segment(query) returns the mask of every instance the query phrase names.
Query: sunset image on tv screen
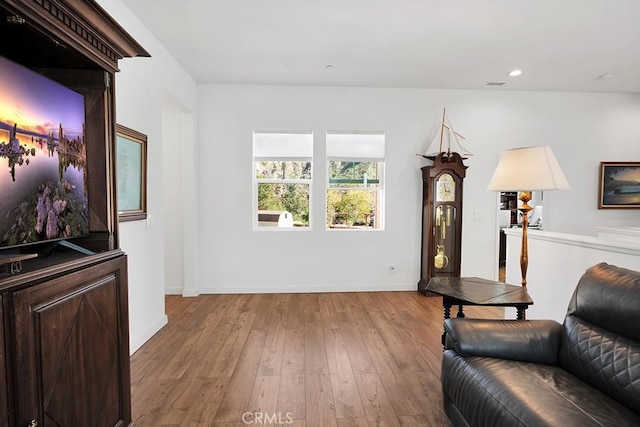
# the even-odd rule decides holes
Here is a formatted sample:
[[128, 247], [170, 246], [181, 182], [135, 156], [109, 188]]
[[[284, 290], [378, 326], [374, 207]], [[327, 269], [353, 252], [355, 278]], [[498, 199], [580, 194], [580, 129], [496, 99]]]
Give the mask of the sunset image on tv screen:
[[0, 247], [24, 245], [50, 240], [65, 239], [88, 234], [88, 201], [86, 183], [86, 151], [84, 125], [85, 119], [84, 96], [31, 70], [0, 57]]

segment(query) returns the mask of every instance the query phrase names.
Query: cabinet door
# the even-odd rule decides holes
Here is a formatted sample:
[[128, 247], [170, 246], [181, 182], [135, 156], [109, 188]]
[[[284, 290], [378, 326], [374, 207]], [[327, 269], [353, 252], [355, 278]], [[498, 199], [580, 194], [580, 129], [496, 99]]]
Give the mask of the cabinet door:
[[5, 426], [9, 425], [8, 406], [8, 388], [6, 373], [6, 366], [5, 343], [3, 307], [3, 297], [0, 293], [0, 425]]
[[89, 426], [96, 427], [130, 424], [130, 387], [126, 274], [125, 258], [121, 257], [14, 293], [11, 298], [15, 316], [15, 368], [16, 426], [25, 426], [35, 419], [39, 426]]

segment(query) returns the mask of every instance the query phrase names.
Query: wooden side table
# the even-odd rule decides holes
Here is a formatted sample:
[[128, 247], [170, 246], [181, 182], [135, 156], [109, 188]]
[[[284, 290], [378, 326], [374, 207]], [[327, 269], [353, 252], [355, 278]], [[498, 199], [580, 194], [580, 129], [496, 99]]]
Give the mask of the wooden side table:
[[[463, 305], [491, 306], [515, 307], [517, 311], [517, 320], [526, 320], [526, 310], [533, 302], [525, 287], [512, 285], [475, 277], [432, 277], [426, 287], [427, 291], [443, 296], [444, 319], [450, 318], [451, 307], [456, 304], [458, 308], [457, 318], [464, 318]], [[443, 346], [445, 341], [445, 333], [443, 332], [442, 340]]]

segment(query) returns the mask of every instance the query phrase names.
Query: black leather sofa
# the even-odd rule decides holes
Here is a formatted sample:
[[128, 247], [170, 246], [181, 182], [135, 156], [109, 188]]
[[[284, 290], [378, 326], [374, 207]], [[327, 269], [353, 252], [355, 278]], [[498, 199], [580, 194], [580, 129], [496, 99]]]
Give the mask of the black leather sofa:
[[563, 324], [548, 320], [498, 320], [457, 318], [445, 320], [446, 339], [441, 374], [444, 409], [454, 426], [493, 427], [512, 426], [640, 426], [640, 273], [602, 263], [588, 269], [580, 280], [571, 299]]

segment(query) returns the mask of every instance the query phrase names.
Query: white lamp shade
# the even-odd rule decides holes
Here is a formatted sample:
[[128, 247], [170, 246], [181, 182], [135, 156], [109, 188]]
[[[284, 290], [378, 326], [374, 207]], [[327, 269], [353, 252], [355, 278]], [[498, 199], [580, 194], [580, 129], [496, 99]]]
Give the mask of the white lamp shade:
[[508, 150], [504, 152], [489, 184], [488, 190], [497, 191], [533, 191], [570, 189], [569, 184], [559, 165], [557, 160], [549, 146], [535, 146]]

